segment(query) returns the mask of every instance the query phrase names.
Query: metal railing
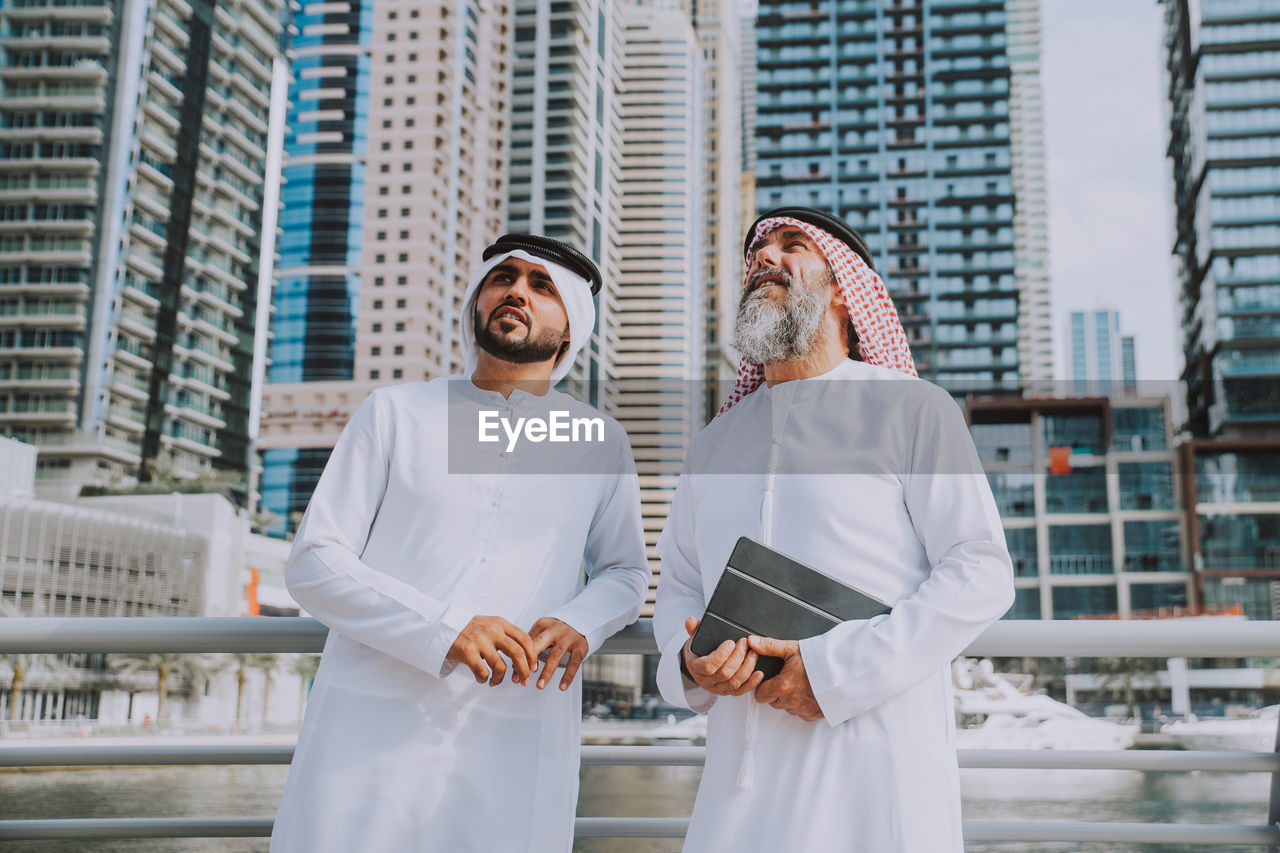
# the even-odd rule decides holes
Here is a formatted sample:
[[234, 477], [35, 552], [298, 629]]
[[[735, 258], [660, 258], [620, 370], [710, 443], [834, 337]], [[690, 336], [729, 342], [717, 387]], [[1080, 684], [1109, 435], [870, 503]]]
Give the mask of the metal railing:
[[[1003, 750], [958, 750], [961, 768], [1262, 772], [1272, 774], [1268, 825], [1172, 824], [1118, 822], [965, 820], [963, 833], [968, 841], [1167, 843], [1211, 845], [1267, 845], [1280, 850], [1280, 748], [1275, 753], [1217, 752]], [[301, 618], [0, 618], [0, 653], [139, 652], [316, 652], [322, 649], [328, 630], [314, 620]], [[1280, 622], [1197, 621], [1172, 620], [1131, 622], [998, 622], [966, 650], [968, 655], [1011, 657], [1146, 657], [1266, 657], [1280, 649]], [[292, 745], [186, 745], [164, 744], [122, 745], [81, 743], [73, 746], [25, 745], [0, 748], [0, 767], [135, 765], [287, 764], [294, 754]], [[225, 837], [265, 837], [271, 833], [271, 818], [178, 818], [0, 820], [0, 840]], [[583, 765], [701, 766], [705, 755], [704, 747], [588, 746], [582, 748]], [[576, 837], [676, 838], [686, 834], [687, 818], [577, 818]], [[646, 619], [607, 641], [600, 652], [619, 654], [656, 653], [651, 624]]]

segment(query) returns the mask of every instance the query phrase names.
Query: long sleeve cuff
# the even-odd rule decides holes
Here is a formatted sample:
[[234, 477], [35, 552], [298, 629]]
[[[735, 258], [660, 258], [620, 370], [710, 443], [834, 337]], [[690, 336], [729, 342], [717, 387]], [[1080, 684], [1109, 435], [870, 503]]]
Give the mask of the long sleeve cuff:
[[700, 687], [683, 673], [680, 666], [680, 655], [686, 638], [677, 633], [662, 651], [656, 676], [656, 680], [661, 694], [670, 703], [689, 708], [699, 713], [706, 713], [714, 704], [717, 697], [713, 694]]
[[438, 620], [438, 626], [427, 648], [423, 671], [437, 673], [442, 677], [449, 675], [458, 664], [454, 662], [446, 660], [446, 656], [461, 632], [476, 614], [475, 610], [455, 604], [448, 607]]
[[888, 617], [887, 613], [869, 619], [855, 620], [843, 623], [825, 634], [799, 640], [800, 653], [812, 691], [828, 724], [833, 727], [842, 723], [854, 716], [861, 710], [848, 701], [847, 684], [841, 683], [848, 680], [847, 664], [839, 654], [839, 650], [857, 643], [860, 635]]

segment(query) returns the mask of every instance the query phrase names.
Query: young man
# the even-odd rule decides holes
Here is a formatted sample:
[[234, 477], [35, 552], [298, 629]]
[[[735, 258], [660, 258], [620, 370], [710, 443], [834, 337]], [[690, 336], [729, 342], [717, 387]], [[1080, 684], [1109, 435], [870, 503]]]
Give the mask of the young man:
[[[690, 853], [773, 851], [960, 852], [962, 840], [948, 663], [1011, 605], [1013, 571], [996, 508], [959, 408], [944, 390], [918, 379], [896, 312], [859, 236], [837, 217], [807, 208], [784, 208], [762, 216], [747, 236], [747, 275], [734, 335], [743, 359], [736, 388], [719, 415], [694, 439], [658, 549], [662, 562], [654, 630], [662, 654], [657, 680], [666, 699], [709, 713], [706, 763], [684, 849]], [[687, 644], [739, 536], [751, 537], [893, 606], [890, 614], [842, 623], [827, 633], [795, 642], [763, 637], [743, 638], [698, 658]], [[783, 658], [783, 670], [767, 681], [754, 668], [759, 654]]]
[[[638, 616], [648, 585], [637, 481], [627, 438], [615, 421], [551, 388], [567, 371], [593, 329], [600, 274], [591, 261], [564, 243], [531, 235], [506, 235], [490, 247], [465, 296], [461, 340], [467, 375], [378, 389], [359, 407], [336, 445], [299, 529], [286, 569], [288, 588], [301, 606], [331, 628], [275, 825], [272, 853], [332, 851], [567, 851], [571, 848], [578, 779], [580, 684], [574, 677], [584, 657]], [[565, 453], [543, 453], [546, 444], [488, 440], [485, 428], [558, 413], [600, 426]]]

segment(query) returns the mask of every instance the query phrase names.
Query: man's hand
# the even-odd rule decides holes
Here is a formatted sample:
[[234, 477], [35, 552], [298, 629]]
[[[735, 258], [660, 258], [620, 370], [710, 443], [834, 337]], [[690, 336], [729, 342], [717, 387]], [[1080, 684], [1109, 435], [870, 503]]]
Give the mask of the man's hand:
[[779, 673], [762, 684], [756, 691], [756, 700], [810, 722], [823, 719], [824, 715], [813, 693], [800, 652], [798, 641], [783, 641], [770, 638], [752, 636], [748, 638], [748, 644], [757, 654], [782, 658], [785, 664]]
[[525, 632], [503, 618], [495, 616], [475, 616], [458, 635], [446, 656], [447, 660], [465, 665], [472, 671], [477, 681], [482, 684], [487, 681], [493, 686], [501, 683], [507, 673], [507, 666], [501, 655], [506, 654], [514, 666], [513, 683], [526, 684], [532, 669], [536, 667], [537, 657], [531, 638]]
[[534, 661], [546, 648], [547, 652], [537, 683], [537, 689], [543, 689], [550, 681], [561, 660], [565, 658], [566, 670], [559, 684], [559, 690], [567, 690], [588, 651], [587, 639], [566, 623], [550, 617], [542, 617], [532, 627], [530, 633], [533, 643], [533, 657]]
[[[743, 695], [756, 688], [763, 680], [763, 674], [754, 670], [758, 655], [749, 649], [745, 638], [736, 642], [727, 640], [709, 654], [701, 657], [695, 655], [690, 649], [688, 640], [680, 651], [687, 673], [697, 685], [716, 695], [733, 696]], [[700, 622], [699, 619], [690, 616], [684, 624], [691, 639]]]

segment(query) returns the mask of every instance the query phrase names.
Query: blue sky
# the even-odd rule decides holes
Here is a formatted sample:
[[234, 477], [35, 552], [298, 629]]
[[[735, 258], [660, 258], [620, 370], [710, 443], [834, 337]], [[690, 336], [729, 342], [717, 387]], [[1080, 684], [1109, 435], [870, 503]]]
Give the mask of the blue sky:
[[1070, 311], [1107, 306], [1120, 310], [1121, 330], [1136, 336], [1139, 379], [1166, 380], [1177, 378], [1180, 368], [1172, 242], [1172, 194], [1169, 163], [1164, 154], [1166, 139], [1162, 60], [1162, 7], [1154, 0], [1042, 0], [1042, 72], [1045, 106], [1051, 277], [1057, 345], [1056, 375], [1067, 375], [1061, 344], [1065, 320]]

